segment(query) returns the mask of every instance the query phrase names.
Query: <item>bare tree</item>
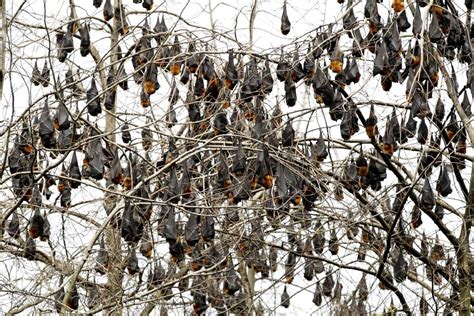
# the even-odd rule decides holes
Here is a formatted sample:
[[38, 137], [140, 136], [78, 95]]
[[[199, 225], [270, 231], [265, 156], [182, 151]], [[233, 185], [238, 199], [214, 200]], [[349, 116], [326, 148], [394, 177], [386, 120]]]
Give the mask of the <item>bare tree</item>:
[[374, 0], [316, 4], [293, 1], [247, 1], [244, 5], [227, 1], [197, 1], [157, 3], [151, 0], [66, 1], [56, 5], [46, 1], [1, 2], [2, 25], [1, 84], [5, 75], [1, 129], [1, 266], [0, 312], [8, 314], [43, 312], [161, 315], [172, 314], [264, 315], [287, 311], [297, 314], [370, 314], [374, 312], [416, 314], [472, 314], [471, 204], [474, 199], [473, 132], [471, 103], [473, 88], [471, 2], [457, 3], [450, 0], [378, 2]]

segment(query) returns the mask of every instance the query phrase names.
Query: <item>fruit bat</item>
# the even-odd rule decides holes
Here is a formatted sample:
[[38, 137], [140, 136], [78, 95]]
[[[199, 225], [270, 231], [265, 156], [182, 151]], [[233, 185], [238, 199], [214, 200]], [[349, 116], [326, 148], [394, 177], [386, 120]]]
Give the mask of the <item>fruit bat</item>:
[[103, 9], [103, 16], [105, 21], [110, 21], [114, 16], [114, 12], [113, 7], [111, 3], [111, 0], [105, 0], [105, 3]]
[[[148, 127], [144, 127], [141, 132], [142, 139], [142, 143], [143, 149], [147, 151], [150, 150], [153, 144], [153, 134], [150, 128]], [[148, 121], [150, 120], [146, 120]], [[148, 123], [150, 122], [146, 122]]]
[[446, 126], [446, 130], [448, 138], [450, 141], [457, 142], [458, 138], [458, 134], [460, 130], [456, 119], [456, 114], [453, 112], [455, 111], [451, 111], [449, 115], [450, 120], [449, 121], [448, 125]]
[[87, 90], [86, 94], [87, 98], [87, 109], [89, 114], [93, 116], [96, 116], [102, 112], [102, 111], [100, 103], [100, 99], [96, 84], [94, 77], [91, 81], [91, 87]]
[[287, 177], [286, 177], [288, 173], [286, 168], [281, 164], [278, 164], [277, 167], [276, 175], [277, 177], [275, 185], [276, 187], [275, 198], [275, 205], [279, 206], [287, 203], [288, 188], [287, 183]]
[[[330, 117], [333, 121], [337, 121], [344, 118], [346, 111], [343, 110], [346, 108], [346, 105], [339, 88], [338, 88], [336, 93], [335, 98], [333, 103], [329, 105], [330, 109], [329, 110]], [[349, 126], [353, 124], [349, 124], [351, 122], [350, 117], [349, 118], [346, 114], [346, 122]]]
[[363, 44], [363, 39], [359, 28], [357, 28], [353, 30], [352, 52], [352, 56], [355, 57], [362, 57], [363, 55], [364, 48], [365, 48]]
[[102, 237], [100, 243], [100, 247], [97, 253], [96, 260], [95, 270], [102, 275], [106, 274], [106, 270], [108, 267], [108, 255], [107, 251], [105, 247], [104, 237]]
[[202, 260], [201, 247], [199, 243], [197, 243], [194, 248], [192, 255], [192, 264], [191, 262], [192, 271], [197, 271], [201, 269], [202, 267]]
[[281, 32], [283, 35], [287, 35], [289, 33], [291, 28], [291, 24], [288, 17], [287, 10], [287, 1], [285, 0], [283, 6], [283, 10], [281, 18], [281, 24], [280, 28]]
[[157, 41], [157, 42], [161, 44], [166, 37], [166, 33], [168, 32], [168, 28], [167, 27], [164, 19], [164, 15], [161, 15], [161, 21], [158, 15], [157, 20], [153, 30], [157, 35], [156, 37]]
[[295, 82], [292, 80], [290, 76], [289, 75], [285, 81], [285, 100], [288, 107], [292, 107], [296, 104], [297, 98]]
[[367, 300], [369, 294], [366, 279], [366, 275], [364, 272], [356, 288], [356, 291], [357, 289], [359, 295], [359, 299], [365, 301]]
[[332, 231], [331, 232], [328, 247], [328, 249], [332, 255], [337, 255], [339, 249], [339, 245], [337, 236], [334, 228], [330, 230]]
[[103, 150], [101, 145], [100, 140], [97, 140], [95, 145], [93, 147], [92, 145], [90, 156], [93, 158], [89, 160], [89, 164], [90, 176], [91, 177], [96, 180], [100, 180], [103, 178], [104, 172], [104, 159], [105, 161]]
[[290, 297], [288, 293], [287, 292], [287, 288], [285, 284], [283, 292], [281, 296], [281, 303], [280, 303], [282, 307], [287, 308], [290, 306]]
[[407, 13], [406, 15], [406, 10], [404, 10], [397, 16], [397, 20], [396, 21], [398, 25], [399, 30], [402, 32], [404, 32], [408, 30], [411, 26], [411, 25], [408, 20]]
[[223, 290], [226, 295], [233, 295], [241, 289], [240, 280], [240, 279], [236, 272], [232, 263], [232, 261], [230, 258], [230, 262], [228, 270], [224, 281]]
[[217, 77], [214, 67], [213, 60], [206, 56], [204, 58], [200, 69], [203, 79], [207, 81], [209, 85], [212, 84], [216, 84], [211, 82]]
[[80, 52], [81, 56], [86, 57], [90, 52], [90, 47], [91, 41], [90, 43], [89, 25], [87, 24], [83, 24], [80, 30], [80, 35], [81, 39], [80, 46]]
[[228, 165], [223, 153], [223, 151], [221, 151], [219, 155], [219, 164], [217, 168], [217, 183], [220, 188], [224, 188], [225, 189], [229, 188], [232, 184], [232, 181], [230, 177]]
[[45, 148], [52, 148], [56, 145], [56, 141], [54, 137], [54, 132], [53, 121], [50, 116], [48, 104], [48, 98], [46, 98], [45, 104], [42, 111], [40, 118], [39, 130], [39, 134], [42, 143]]
[[436, 236], [436, 239], [435, 244], [430, 255], [430, 258], [437, 261], [446, 259], [445, 256], [444, 248], [443, 247], [439, 241], [438, 236]]
[[424, 184], [422, 189], [420, 202], [421, 206], [424, 210], [432, 210], [436, 202], [435, 197], [433, 191], [429, 182], [429, 178], [427, 177], [426, 176]]
[[[200, 57], [200, 55], [196, 53], [196, 51], [195, 46], [193, 42], [190, 42], [188, 46], [188, 54], [191, 55], [187, 60], [186, 62], [188, 67], [189, 72], [192, 74], [196, 73], [197, 69], [201, 62]], [[233, 67], [233, 52], [232, 50], [232, 55], [230, 51], [229, 54], [229, 66], [231, 62]], [[235, 71], [235, 79], [238, 80], [237, 72]], [[226, 87], [227, 87], [231, 90], [233, 89], [233, 85], [232, 88], [231, 88], [226, 85]], [[226, 74], [227, 76], [227, 71]], [[235, 66], [234, 69], [235, 70]]]
[[137, 221], [137, 215], [135, 211], [131, 206], [128, 198], [125, 202], [125, 206], [122, 218], [121, 227], [121, 235], [127, 243], [131, 243], [135, 244], [141, 239], [143, 232], [143, 224], [139, 218]]
[[364, 15], [369, 21], [369, 32], [373, 34], [378, 32], [378, 31], [382, 26], [381, 22], [380, 21], [380, 16], [378, 12], [377, 4], [377, 0], [367, 0], [367, 1], [364, 7]]
[[323, 282], [322, 287], [322, 294], [327, 297], [331, 297], [332, 295], [332, 291], [334, 287], [335, 283], [333, 279], [332, 274], [328, 274], [326, 271], [326, 276]]
[[315, 223], [315, 233], [312, 240], [313, 246], [315, 253], [321, 255], [324, 250], [324, 246], [326, 241], [325, 236], [324, 229], [320, 222], [319, 221]]
[[[225, 68], [225, 73], [224, 84], [227, 89], [232, 90], [233, 90], [239, 79], [239, 76], [234, 63], [234, 53], [232, 49], [229, 52], [228, 61]], [[265, 79], [268, 80], [266, 81], [271, 80], [273, 85], [273, 81], [270, 74], [269, 78]], [[269, 73], [269, 68], [268, 71]]]
[[7, 231], [10, 236], [11, 237], [17, 239], [20, 237], [20, 224], [18, 216], [16, 211], [13, 211], [12, 215], [11, 213], [11, 218], [9, 222], [7, 227]]
[[402, 133], [408, 138], [413, 138], [417, 129], [417, 123], [413, 118], [413, 116], [410, 112], [409, 117], [409, 118], [405, 125], [404, 125], [402, 129]]
[[64, 188], [64, 189], [61, 193], [60, 203], [61, 207], [65, 207], [66, 208], [70, 206], [71, 204], [71, 188], [68, 186]]
[[41, 79], [41, 74], [38, 67], [37, 62], [36, 60], [35, 62], [31, 78], [31, 82], [36, 86], [39, 86], [41, 83], [42, 77]]
[[113, 160], [111, 165], [110, 172], [110, 180], [115, 184], [121, 184], [123, 180], [123, 170], [120, 161], [119, 157], [118, 152], [115, 152]]
[[71, 188], [78, 188], [80, 185], [81, 175], [80, 171], [76, 154], [76, 152], [73, 152], [70, 165], [69, 168], [69, 177], [73, 179], [70, 183]]
[[196, 78], [196, 79], [193, 91], [194, 91], [194, 96], [198, 98], [200, 98], [204, 96], [205, 92], [204, 82], [202, 77], [198, 75]]
[[128, 257], [126, 266], [127, 270], [130, 275], [134, 275], [140, 271], [139, 265], [138, 262], [138, 257], [137, 259], [135, 248], [132, 248]]
[[[115, 105], [116, 95], [116, 87], [114, 87], [110, 88], [111, 86], [111, 84], [109, 84], [109, 90], [110, 89], [106, 94], [104, 101], [104, 107], [108, 110], [110, 111], [114, 109]], [[115, 78], [110, 76], [108, 77], [113, 79], [111, 80], [115, 80], [112, 78]]]
[[23, 256], [28, 260], [34, 260], [36, 256], [36, 244], [33, 238], [28, 233], [26, 237], [26, 240], [24, 248]]
[[314, 264], [312, 259], [306, 258], [304, 268], [304, 278], [308, 281], [312, 281], [314, 277]]
[[208, 242], [213, 240], [215, 236], [214, 219], [211, 214], [205, 214], [202, 219], [201, 230], [201, 235], [204, 241]]
[[170, 207], [169, 213], [168, 211], [166, 222], [163, 229], [163, 235], [165, 238], [167, 242], [171, 244], [176, 242], [178, 235], [177, 226], [176, 226], [174, 209]]
[[437, 182], [436, 189], [439, 194], [444, 197], [446, 197], [450, 194], [452, 193], [451, 182], [446, 168], [441, 167], [440, 170], [439, 176]]
[[197, 214], [193, 213], [191, 213], [185, 227], [185, 239], [189, 246], [193, 247], [197, 244], [200, 238], [200, 229], [199, 225], [200, 219]]
[[393, 273], [395, 280], [399, 283], [403, 282], [407, 277], [407, 269], [408, 265], [406, 261], [403, 256], [403, 252], [400, 248], [399, 253], [397, 259], [394, 264], [393, 269]]
[[93, 5], [95, 8], [99, 8], [102, 4], [102, 0], [93, 0]]
[[282, 132], [282, 146], [287, 147], [292, 147], [294, 144], [295, 132], [291, 124], [291, 120], [288, 120], [286, 125], [283, 131]]
[[389, 66], [388, 65], [388, 57], [386, 44], [383, 40], [378, 47], [374, 63], [372, 74], [374, 76], [381, 74], [379, 75], [386, 75], [388, 71]]
[[286, 59], [285, 55], [282, 48], [279, 61], [277, 65], [276, 71], [277, 79], [281, 82], [286, 81], [289, 73], [291, 69], [290, 70], [290, 66]]
[[[294, 53], [292, 64], [292, 67], [290, 72], [291, 76], [291, 79], [296, 83], [298, 82], [306, 76], [305, 71], [303, 67], [299, 61], [299, 58], [298, 47], [296, 47]], [[313, 65], [314, 67], [314, 63], [313, 61]]]
[[418, 129], [417, 141], [421, 144], [426, 144], [428, 137], [428, 128], [425, 122], [424, 118], [422, 118], [420, 125]]
[[247, 157], [246, 157], [242, 147], [242, 141], [240, 137], [239, 140], [236, 156], [235, 154], [234, 159], [231, 171], [237, 176], [239, 177], [243, 175], [246, 169], [247, 163]]
[[160, 85], [157, 78], [157, 67], [155, 63], [150, 63], [146, 70], [144, 75], [143, 90], [149, 95], [155, 94], [153, 93], [160, 88]]
[[392, 120], [387, 120], [385, 132], [383, 139], [384, 147], [384, 153], [390, 156], [392, 156], [396, 149], [396, 146], [395, 129], [392, 123]]
[[174, 42], [171, 48], [170, 53], [170, 57], [172, 57], [172, 59], [169, 65], [169, 69], [173, 76], [174, 75], [178, 75], [180, 72], [181, 62], [177, 59], [178, 57], [181, 53], [181, 48], [178, 36], [176, 35], [174, 38]]
[[272, 76], [269, 62], [268, 58], [268, 54], [265, 58], [265, 66], [262, 72], [262, 76], [260, 82], [261, 82], [261, 86], [262, 94], [266, 95], [270, 94], [273, 88], [274, 81]]
[[439, 22], [439, 20], [436, 14], [434, 14], [433, 16], [432, 14], [431, 24], [430, 22], [428, 34], [431, 42], [434, 43], [441, 43], [441, 45], [444, 41], [444, 35], [441, 29]]
[[256, 172], [250, 188], [255, 189], [257, 183], [263, 186], [264, 188], [269, 189], [273, 186], [273, 177], [272, 168], [270, 163], [270, 159], [267, 147], [263, 147], [263, 150], [257, 153], [257, 159]]
[[444, 216], [444, 209], [441, 204], [437, 203], [436, 202], [435, 208], [435, 212], [434, 210], [436, 217], [440, 220], [442, 220]]
[[416, 9], [415, 7], [415, 12], [413, 20], [413, 28], [412, 28], [414, 36], [416, 37], [421, 34], [422, 28], [423, 19], [422, 17], [419, 3], [417, 1]]
[[28, 233], [31, 238], [35, 239], [42, 235], [43, 235], [44, 227], [44, 219], [40, 212], [38, 208], [37, 208], [34, 213], [30, 221], [28, 229]]
[[263, 123], [263, 117], [262, 113], [258, 112], [257, 113], [255, 117], [255, 122], [254, 127], [252, 133], [252, 138], [259, 139], [257, 140], [262, 140], [262, 138], [267, 132], [267, 131]]
[[43, 223], [43, 230], [40, 236], [39, 236], [41, 241], [45, 241], [49, 239], [50, 235], [50, 224], [48, 218], [47, 220], [46, 212], [43, 217], [44, 222]]
[[[357, 24], [357, 20], [354, 14], [353, 8], [350, 8], [349, 10], [345, 12], [343, 19], [343, 26], [344, 30], [346, 30], [350, 31], [355, 28]], [[347, 32], [350, 37], [352, 36], [351, 32]]]
[[40, 77], [38, 78], [43, 87], [47, 87], [49, 85], [50, 79], [50, 68], [49, 70], [48, 65], [47, 61], [45, 61], [41, 73]]
[[150, 268], [150, 271], [147, 282], [148, 284], [148, 289], [156, 288], [158, 285], [164, 281], [166, 276], [166, 272], [162, 266], [160, 261], [159, 260], [159, 264], [155, 264], [153, 269]]
[[57, 54], [58, 59], [60, 62], [64, 62], [65, 61], [67, 57], [67, 53], [65, 49], [63, 47], [63, 43], [65, 36], [63, 33], [57, 33], [56, 36], [57, 43], [57, 47], [58, 55]]
[[206, 295], [202, 293], [196, 292], [195, 292], [193, 296], [193, 310], [196, 315], [203, 315], [205, 314], [207, 309], [208, 309], [208, 305], [206, 302]]
[[349, 109], [345, 111], [344, 110], [340, 128], [341, 137], [345, 140], [349, 140], [352, 135], [357, 131], [358, 131], [357, 118], [355, 114], [353, 109]]
[[313, 303], [317, 306], [321, 306], [322, 302], [322, 289], [318, 281], [316, 284], [316, 285], [312, 300]]
[[68, 53], [72, 53], [74, 49], [74, 45], [73, 38], [71, 31], [68, 29], [64, 35], [61, 41], [60, 46], [61, 44], [61, 50], [65, 53], [62, 53], [66, 56], [60, 56], [65, 58], [66, 57]]
[[471, 103], [468, 97], [466, 89], [464, 92], [463, 102], [462, 100], [461, 105], [467, 117], [470, 117], [472, 113], [471, 107]]
[[361, 75], [355, 58], [351, 58], [353, 59], [349, 62], [349, 58], [346, 64], [346, 67], [344, 71], [344, 82], [348, 84], [355, 83], [359, 82], [360, 78]]
[[318, 60], [321, 56], [327, 44], [326, 43], [328, 39], [328, 35], [324, 32], [318, 32], [316, 36], [313, 41], [313, 58]]
[[[117, 79], [119, 87], [123, 90], [128, 90], [128, 80], [127, 78], [128, 76], [126, 72], [123, 64], [120, 64], [118, 70]], [[119, 45], [118, 47], [118, 51], [120, 51], [120, 56], [121, 54], [121, 49]], [[122, 57], [119, 57], [119, 61], [121, 58]]]
[[142, 7], [149, 11], [150, 11], [153, 6], [153, 0], [143, 0], [142, 5]]
[[219, 135], [226, 134], [227, 132], [227, 126], [229, 123], [225, 112], [221, 112], [217, 114], [214, 120], [214, 129], [215, 135]]
[[364, 155], [363, 151], [361, 150], [360, 154], [356, 161], [358, 175], [362, 177], [367, 176], [368, 172], [368, 162]]
[[375, 105], [371, 104], [369, 117], [367, 118], [365, 126], [366, 132], [369, 138], [375, 137], [375, 136], [378, 132], [377, 126], [376, 125], [378, 120], [377, 119], [376, 114], [375, 116], [374, 106]]
[[285, 272], [284, 276], [285, 278], [285, 282], [291, 284], [293, 281], [295, 272], [296, 262], [296, 256], [291, 250], [288, 254], [287, 258], [286, 256], [285, 268]]
[[117, 23], [117, 30], [120, 35], [123, 36], [128, 33], [128, 24], [126, 20], [126, 14], [125, 9], [123, 5], [120, 5], [120, 7], [116, 7], [114, 16], [115, 15]]

